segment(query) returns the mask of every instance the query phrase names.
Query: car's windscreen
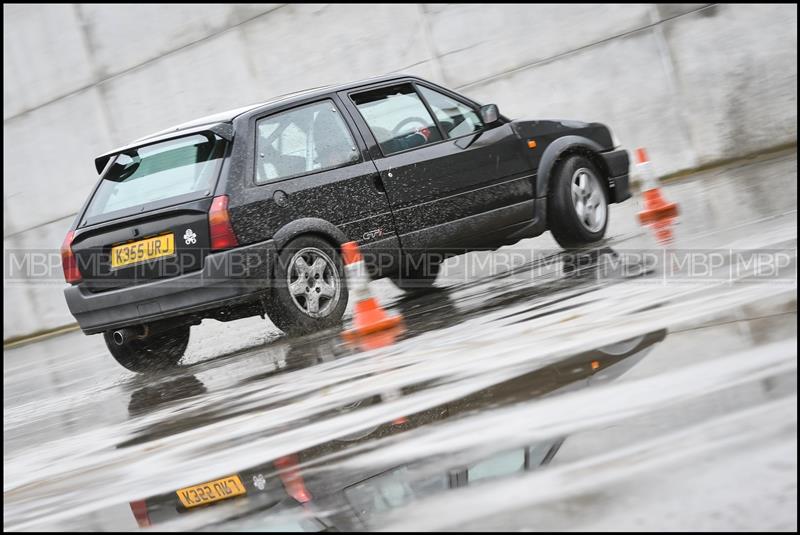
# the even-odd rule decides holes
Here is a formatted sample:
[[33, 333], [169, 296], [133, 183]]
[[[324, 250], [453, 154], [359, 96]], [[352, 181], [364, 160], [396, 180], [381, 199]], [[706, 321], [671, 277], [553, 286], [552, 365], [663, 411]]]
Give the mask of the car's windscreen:
[[225, 141], [211, 133], [203, 133], [170, 140], [129, 150], [116, 156], [91, 200], [84, 217], [84, 221], [123, 212], [127, 209], [145, 205], [161, 206], [168, 205], [169, 201], [193, 194], [208, 194], [217, 176], [225, 149]]
[[411, 84], [400, 84], [402, 85], [381, 88], [353, 95], [352, 99], [370, 128], [385, 155], [391, 154], [439, 141], [442, 137], [433, 119]]
[[475, 132], [481, 129], [483, 125], [476, 111], [464, 104], [439, 92], [435, 91], [424, 86], [417, 86], [420, 92], [436, 115], [446, 134], [450, 138], [454, 138]]

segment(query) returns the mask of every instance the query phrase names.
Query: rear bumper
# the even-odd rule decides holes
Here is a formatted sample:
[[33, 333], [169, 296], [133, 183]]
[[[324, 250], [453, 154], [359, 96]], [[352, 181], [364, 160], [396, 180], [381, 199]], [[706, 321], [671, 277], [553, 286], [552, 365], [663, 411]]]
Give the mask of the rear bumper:
[[619, 203], [631, 197], [629, 186], [629, 156], [625, 149], [611, 151], [602, 153], [601, 154], [609, 171], [609, 183], [610, 197], [609, 201], [613, 203]]
[[93, 334], [111, 329], [193, 314], [252, 299], [269, 286], [273, 263], [277, 254], [273, 240], [207, 255], [202, 270], [175, 277], [97, 293], [90, 292], [78, 285], [68, 287], [64, 291], [68, 307], [85, 334]]

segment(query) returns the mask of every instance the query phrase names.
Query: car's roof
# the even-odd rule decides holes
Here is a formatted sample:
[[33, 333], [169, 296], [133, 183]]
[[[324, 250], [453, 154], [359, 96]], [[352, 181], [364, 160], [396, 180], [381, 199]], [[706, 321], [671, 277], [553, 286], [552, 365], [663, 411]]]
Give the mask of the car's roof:
[[275, 106], [289, 103], [293, 101], [324, 94], [350, 89], [369, 84], [397, 79], [415, 78], [417, 77], [401, 74], [380, 76], [341, 84], [332, 84], [298, 91], [278, 96], [266, 101], [225, 111], [202, 117], [164, 129], [135, 140], [133, 144], [139, 143], [171, 133], [191, 129], [196, 127], [224, 122], [232, 122], [235, 118], [248, 112], [265, 109]]

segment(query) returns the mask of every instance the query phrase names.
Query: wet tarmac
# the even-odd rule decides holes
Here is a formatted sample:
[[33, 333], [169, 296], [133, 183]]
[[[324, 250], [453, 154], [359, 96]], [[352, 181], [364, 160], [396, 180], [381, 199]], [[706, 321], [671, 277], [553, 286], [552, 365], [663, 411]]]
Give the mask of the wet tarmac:
[[107, 355], [101, 338], [74, 332], [4, 352], [4, 529], [115, 530], [130, 529], [288, 531], [427, 529], [458, 530], [793, 530], [797, 529], [797, 274], [796, 155], [784, 154], [707, 172], [671, 183], [663, 193], [680, 204], [681, 215], [668, 230], [638, 227], [639, 199], [612, 208], [607, 241], [578, 257], [560, 252], [549, 235], [447, 262], [432, 294], [408, 298], [382, 279], [370, 285], [384, 304], [405, 317], [401, 328], [355, 343], [345, 343], [337, 330], [287, 340], [259, 317], [225, 324], [209, 321], [194, 329], [187, 356], [178, 368], [149, 375], [129, 374]]

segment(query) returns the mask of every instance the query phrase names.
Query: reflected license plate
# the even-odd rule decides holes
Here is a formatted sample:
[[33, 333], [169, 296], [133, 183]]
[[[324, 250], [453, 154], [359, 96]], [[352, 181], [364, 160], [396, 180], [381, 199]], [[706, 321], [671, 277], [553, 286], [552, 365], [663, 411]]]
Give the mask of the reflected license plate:
[[181, 489], [176, 492], [179, 499], [186, 508], [190, 508], [227, 499], [241, 495], [246, 494], [246, 490], [238, 475], [233, 475], [224, 478], [197, 485], [192, 486]]

